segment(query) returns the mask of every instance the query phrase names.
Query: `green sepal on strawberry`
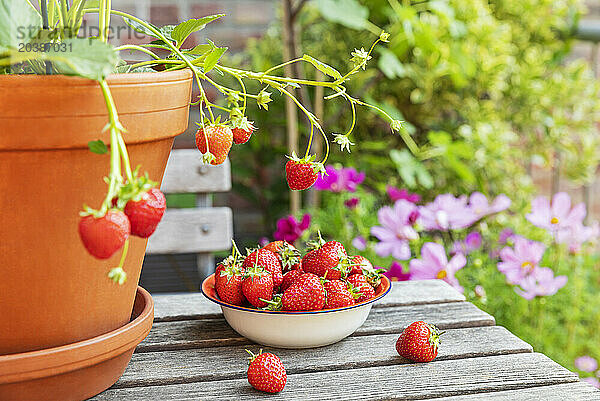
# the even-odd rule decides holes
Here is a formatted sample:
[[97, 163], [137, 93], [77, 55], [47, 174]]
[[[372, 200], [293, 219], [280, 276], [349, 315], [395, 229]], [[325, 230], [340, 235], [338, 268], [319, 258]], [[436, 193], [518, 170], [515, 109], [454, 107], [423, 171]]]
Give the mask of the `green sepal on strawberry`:
[[274, 287], [273, 284], [272, 274], [260, 267], [254, 266], [246, 269], [242, 283], [242, 290], [243, 294], [250, 304], [257, 308], [262, 308], [268, 305], [266, 301], [272, 300]]
[[257, 249], [255, 250], [248, 250], [248, 253], [243, 262], [242, 266], [246, 268], [258, 266], [270, 272], [271, 272], [273, 281], [274, 288], [278, 288], [281, 284], [283, 280], [283, 275], [281, 263], [278, 256], [273, 252], [267, 249]]
[[262, 350], [256, 355], [248, 350], [246, 350], [250, 355], [250, 360], [247, 372], [247, 378], [250, 385], [258, 390], [270, 393], [278, 393], [284, 389], [287, 379], [286, 371], [280, 359], [275, 355], [271, 353], [262, 353]]
[[429, 362], [434, 360], [437, 355], [440, 342], [440, 337], [443, 333], [434, 325], [425, 323], [424, 321], [418, 321], [409, 325], [401, 334], [396, 343], [396, 349], [399, 355], [414, 362]]
[[286, 172], [286, 178], [288, 185], [291, 190], [304, 190], [310, 188], [316, 181], [318, 179], [319, 173], [326, 174], [325, 169], [322, 163], [314, 161], [316, 155], [310, 155], [300, 159], [293, 151], [291, 156], [287, 156], [289, 159], [285, 166]]
[[272, 251], [279, 257], [281, 264], [283, 272], [290, 270], [296, 270], [301, 269], [301, 255], [300, 251], [291, 244], [284, 240], [280, 240], [271, 242], [262, 248]]
[[243, 117], [237, 118], [231, 120], [232, 125], [233, 141], [234, 144], [244, 144], [249, 140], [253, 133], [257, 129], [253, 126], [253, 122], [249, 121], [244, 115]]
[[347, 259], [347, 254], [342, 244], [337, 241], [331, 241], [325, 242], [319, 232], [319, 240], [312, 242], [308, 245], [313, 249], [307, 253], [302, 259], [302, 266], [304, 271], [315, 274], [321, 277], [325, 277], [330, 280], [338, 280], [346, 277], [347, 273], [347, 267], [349, 263]]
[[328, 280], [323, 284], [326, 291], [326, 302], [324, 308], [329, 309], [341, 308], [351, 306], [356, 303], [356, 295], [351, 291], [352, 287], [340, 280]]
[[216, 269], [215, 280], [215, 288], [217, 293], [222, 301], [235, 305], [243, 305], [246, 299], [242, 290], [242, 284], [245, 272], [243, 267], [226, 261], [227, 264], [222, 264]]
[[356, 292], [361, 295], [357, 298], [357, 302], [363, 302], [368, 300], [374, 298], [376, 293], [375, 290], [368, 281], [365, 275], [361, 274], [355, 274], [348, 276], [347, 280], [353, 287]]
[[125, 213], [119, 210], [112, 209], [107, 211], [104, 215], [99, 216], [95, 213], [87, 212], [83, 212], [78, 227], [78, 231], [82, 242], [87, 251], [93, 256], [99, 259], [107, 259], [123, 247], [126, 241], [129, 237], [131, 228], [129, 220]]

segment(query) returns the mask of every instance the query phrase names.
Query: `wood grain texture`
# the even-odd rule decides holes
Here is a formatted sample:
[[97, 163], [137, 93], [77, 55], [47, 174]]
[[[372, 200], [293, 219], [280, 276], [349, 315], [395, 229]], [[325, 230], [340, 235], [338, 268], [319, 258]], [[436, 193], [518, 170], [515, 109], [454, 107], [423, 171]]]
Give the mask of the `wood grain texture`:
[[146, 254], [165, 254], [209, 252], [230, 249], [233, 232], [232, 211], [226, 207], [217, 208], [181, 209], [169, 209], [165, 214], [156, 231], [149, 239]]
[[179, 149], [171, 151], [167, 165], [164, 179], [161, 186], [161, 190], [166, 193], [201, 193], [224, 192], [231, 190], [231, 180], [230, 163], [228, 158], [223, 164], [217, 166], [207, 165], [203, 163], [201, 154], [196, 149]]
[[[217, 348], [207, 348], [134, 354], [132, 361], [115, 388], [154, 385], [159, 385], [239, 378], [245, 378], [247, 364], [245, 348], [257, 351], [260, 347], [266, 352], [273, 352], [284, 361], [288, 374], [330, 370], [351, 369], [359, 367], [384, 366], [410, 363], [396, 353], [395, 346], [398, 334], [351, 337], [328, 347], [303, 350], [287, 350], [251, 345]], [[494, 326], [449, 330], [444, 333], [437, 360], [459, 359], [515, 353], [532, 352], [532, 347], [512, 334], [505, 328]]]
[[[373, 308], [365, 324], [356, 331], [355, 335], [365, 335], [399, 333], [404, 327], [417, 320], [423, 320], [435, 324], [441, 329], [482, 326], [493, 326], [495, 321], [493, 317], [467, 302], [451, 302], [453, 303], [413, 305], [384, 308]], [[248, 343], [248, 341], [233, 331], [223, 318], [218, 317], [202, 319], [168, 322], [156, 322], [147, 338], [138, 346], [137, 351], [141, 352], [231, 345]]]
[[[425, 280], [419, 281], [393, 282], [391, 291], [384, 298], [374, 305], [375, 308], [410, 305], [443, 303], [464, 301], [465, 297], [442, 280]], [[215, 314], [220, 314], [220, 307], [207, 299], [200, 293], [188, 293], [186, 294], [179, 294], [157, 295], [153, 296], [155, 303], [155, 321], [169, 321], [195, 319], [208, 315], [213, 318]]]
[[[385, 399], [410, 400], [498, 391], [504, 391], [539, 386], [576, 382], [578, 377], [542, 354], [525, 353], [487, 357], [440, 361], [424, 364], [397, 365], [322, 372], [290, 374], [284, 391], [278, 394], [269, 396], [269, 400], [300, 400], [305, 401], [316, 400], [320, 401], [333, 400], [378, 400]], [[246, 379], [232, 379], [207, 382], [117, 389], [110, 389], [99, 395], [93, 400], [159, 400], [163, 399], [192, 400], [258, 400], [265, 399], [264, 393], [260, 393], [250, 387]]]
[[571, 383], [556, 385], [535, 387], [517, 390], [503, 391], [488, 393], [439, 398], [435, 401], [530, 401], [596, 401], [600, 400], [600, 390], [582, 382]]

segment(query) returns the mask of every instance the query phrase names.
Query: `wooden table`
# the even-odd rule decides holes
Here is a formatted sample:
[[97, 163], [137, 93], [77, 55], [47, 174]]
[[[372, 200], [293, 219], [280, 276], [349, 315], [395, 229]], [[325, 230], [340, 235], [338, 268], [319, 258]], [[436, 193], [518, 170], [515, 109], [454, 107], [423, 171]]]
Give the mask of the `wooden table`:
[[[288, 379], [284, 392], [270, 396], [252, 389], [246, 380], [247, 358], [246, 348], [256, 351], [261, 348], [235, 333], [224, 320], [219, 307], [206, 300], [202, 294], [155, 295], [155, 323], [148, 337], [138, 347], [128, 368], [120, 380], [111, 388], [97, 396], [94, 400], [280, 400], [366, 400], [399, 399], [403, 400], [439, 398], [446, 400], [600, 400], [600, 392], [587, 384], [578, 381], [578, 377], [542, 354], [532, 352], [532, 347], [502, 327], [496, 326], [494, 318], [466, 301], [463, 296], [440, 280], [395, 283], [391, 292], [373, 308], [365, 324], [352, 336], [336, 344], [321, 348], [304, 350], [264, 349], [278, 354], [287, 369]], [[396, 354], [395, 341], [403, 328], [415, 320], [426, 320], [445, 330], [437, 360], [428, 364], [411, 364]]]

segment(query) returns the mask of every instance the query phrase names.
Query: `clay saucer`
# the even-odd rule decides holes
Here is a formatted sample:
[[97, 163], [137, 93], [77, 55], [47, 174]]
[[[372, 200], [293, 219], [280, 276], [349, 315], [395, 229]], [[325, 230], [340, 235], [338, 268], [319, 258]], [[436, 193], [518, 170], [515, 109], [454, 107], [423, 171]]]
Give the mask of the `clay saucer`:
[[58, 347], [16, 354], [0, 355], [0, 400], [23, 401], [27, 400], [48, 401], [61, 400], [66, 401], [73, 400], [77, 401], [89, 398], [105, 390], [117, 381], [124, 371], [131, 358], [135, 347], [147, 336], [153, 323], [154, 311], [153, 301], [149, 293], [141, 287], [138, 286], [130, 323], [115, 330], [90, 339]]

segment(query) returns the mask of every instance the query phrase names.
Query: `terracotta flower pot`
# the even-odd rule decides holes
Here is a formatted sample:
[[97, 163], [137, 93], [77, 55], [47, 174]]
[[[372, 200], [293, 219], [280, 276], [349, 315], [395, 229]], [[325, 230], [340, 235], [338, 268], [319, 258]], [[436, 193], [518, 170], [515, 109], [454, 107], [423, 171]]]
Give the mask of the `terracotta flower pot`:
[[[0, 355], [43, 349], [73, 343], [113, 331], [129, 322], [147, 241], [133, 236], [124, 268], [129, 278], [124, 285], [115, 284], [107, 278], [108, 271], [119, 264], [120, 251], [108, 260], [97, 260], [87, 253], [80, 241], [77, 229], [79, 213], [84, 203], [96, 208], [102, 202], [107, 186], [103, 179], [109, 172], [109, 155], [92, 154], [86, 146], [89, 141], [101, 139], [109, 143], [108, 133], [102, 131], [107, 122], [107, 114], [100, 88], [95, 81], [66, 76], [0, 75], [0, 210], [2, 214], [0, 229]], [[192, 73], [188, 70], [147, 74], [124, 74], [111, 76], [108, 80], [122, 122], [128, 132], [123, 135], [129, 149], [132, 166], [142, 165], [152, 180], [161, 181], [174, 137], [187, 129], [189, 103], [192, 85]]]

